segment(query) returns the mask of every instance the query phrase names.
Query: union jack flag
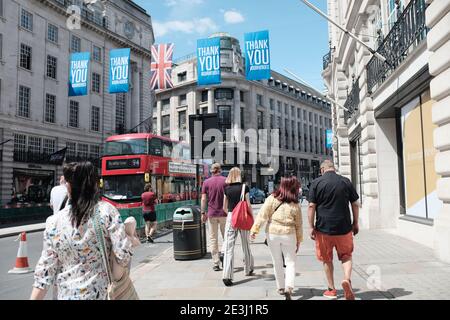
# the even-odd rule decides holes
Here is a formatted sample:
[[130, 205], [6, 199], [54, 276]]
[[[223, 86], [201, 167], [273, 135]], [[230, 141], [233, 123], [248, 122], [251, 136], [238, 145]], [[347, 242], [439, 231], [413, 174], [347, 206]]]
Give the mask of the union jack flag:
[[152, 46], [151, 80], [151, 86], [152, 90], [162, 90], [166, 89], [173, 88], [173, 85], [171, 77], [173, 52], [174, 44], [161, 44]]

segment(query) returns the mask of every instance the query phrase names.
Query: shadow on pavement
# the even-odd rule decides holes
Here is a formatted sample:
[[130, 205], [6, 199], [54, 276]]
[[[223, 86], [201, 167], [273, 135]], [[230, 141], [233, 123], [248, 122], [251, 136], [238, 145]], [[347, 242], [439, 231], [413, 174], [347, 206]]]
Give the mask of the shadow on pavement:
[[[354, 288], [354, 291], [356, 299], [361, 300], [389, 299], [393, 299], [404, 296], [411, 295], [412, 293], [411, 291], [407, 291], [402, 288], [393, 288], [386, 291], [376, 291], [378, 290], [370, 291], [366, 291], [360, 292], [360, 289]], [[323, 297], [323, 293], [325, 290], [325, 288], [321, 289], [313, 288], [299, 288], [294, 291], [293, 296], [295, 298], [299, 296], [301, 297], [296, 300], [308, 300], [312, 299], [316, 297]], [[337, 290], [338, 299], [344, 299], [344, 294], [343, 290]], [[394, 296], [392, 292], [395, 292], [395, 296]]]

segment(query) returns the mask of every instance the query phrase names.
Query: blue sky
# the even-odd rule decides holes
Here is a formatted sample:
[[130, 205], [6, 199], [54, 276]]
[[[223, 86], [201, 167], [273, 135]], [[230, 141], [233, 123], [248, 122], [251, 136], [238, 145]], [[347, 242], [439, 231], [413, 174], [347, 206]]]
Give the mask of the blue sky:
[[[135, 0], [135, 2], [147, 10], [152, 18], [157, 43], [175, 43], [174, 59], [195, 52], [197, 40], [208, 36], [214, 32], [227, 32], [241, 41], [242, 48], [244, 33], [268, 29], [270, 33], [271, 55], [271, 65], [273, 70], [285, 74], [284, 69], [289, 69], [321, 91], [325, 88], [321, 77], [322, 65], [322, 57], [328, 52], [328, 25], [326, 21], [298, 0]], [[326, 0], [312, 0], [310, 1], [326, 12]]]

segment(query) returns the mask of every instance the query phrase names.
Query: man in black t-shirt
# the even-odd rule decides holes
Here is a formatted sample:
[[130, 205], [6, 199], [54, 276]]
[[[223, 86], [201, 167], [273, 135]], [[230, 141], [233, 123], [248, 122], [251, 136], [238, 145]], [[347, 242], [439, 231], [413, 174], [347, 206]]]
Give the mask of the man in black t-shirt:
[[[353, 243], [353, 236], [359, 232], [358, 220], [359, 212], [359, 197], [355, 189], [350, 180], [337, 174], [334, 166], [331, 161], [327, 160], [322, 163], [320, 170], [321, 170], [322, 176], [312, 182], [309, 194], [309, 203], [308, 216], [311, 229], [311, 239], [316, 241], [316, 253], [318, 260], [323, 263], [328, 282], [328, 290], [323, 295], [328, 298], [335, 299], [337, 298], [334, 282], [333, 267], [333, 249], [336, 248], [339, 259], [342, 262], [344, 271], [344, 278], [342, 285], [346, 300], [354, 300], [355, 297], [352, 289], [351, 282]], [[349, 208], [349, 204], [351, 204], [353, 216], [353, 221], [352, 221]]]

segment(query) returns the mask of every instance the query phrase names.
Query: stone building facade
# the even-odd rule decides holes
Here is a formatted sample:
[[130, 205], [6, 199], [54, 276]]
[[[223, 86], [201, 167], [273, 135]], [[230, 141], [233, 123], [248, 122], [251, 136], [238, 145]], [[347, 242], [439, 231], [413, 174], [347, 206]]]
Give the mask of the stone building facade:
[[[88, 159], [95, 161], [100, 157], [103, 142], [107, 136], [132, 129], [151, 115], [152, 95], [149, 85], [151, 53], [150, 48], [154, 41], [151, 19], [145, 10], [128, 0], [117, 0], [107, 1], [104, 7], [100, 1], [93, 7], [87, 7], [82, 1], [54, 0], [0, 0], [0, 144], [0, 198], [3, 205], [12, 202], [47, 202], [50, 189], [56, 182], [62, 171], [61, 166], [47, 164], [48, 155], [67, 147], [66, 161]], [[131, 89], [129, 93], [113, 95], [108, 93], [109, 75], [109, 51], [117, 48], [131, 48]], [[91, 52], [88, 96], [68, 98], [69, 61], [72, 52]], [[75, 27], [71, 19], [73, 6], [80, 8], [81, 19], [79, 28]]]
[[351, 178], [362, 197], [361, 225], [367, 228], [387, 228], [398, 234], [433, 248], [441, 259], [450, 261], [450, 156], [448, 150], [450, 146], [450, 115], [448, 108], [450, 89], [450, 29], [450, 1], [403, 0], [338, 1], [328, 0], [329, 15], [386, 58], [386, 63], [373, 56], [367, 49], [330, 24], [330, 53], [325, 56], [323, 75], [331, 96], [347, 108], [349, 113], [336, 106], [332, 107], [333, 119], [335, 160], [341, 174]]

